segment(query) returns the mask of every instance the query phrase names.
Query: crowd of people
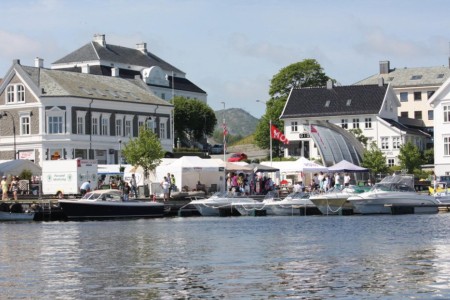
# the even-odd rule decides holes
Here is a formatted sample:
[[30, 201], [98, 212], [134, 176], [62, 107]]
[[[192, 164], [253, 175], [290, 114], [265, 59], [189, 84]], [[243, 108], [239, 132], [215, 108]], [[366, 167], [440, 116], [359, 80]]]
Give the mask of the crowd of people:
[[352, 179], [349, 173], [341, 173], [329, 174], [321, 172], [313, 175], [312, 181], [310, 187], [310, 191], [321, 192], [326, 192], [334, 187], [339, 188], [347, 187], [351, 184]]
[[247, 194], [267, 194], [267, 192], [272, 191], [276, 188], [274, 183], [270, 177], [263, 176], [256, 174], [247, 174], [241, 173], [231, 172], [227, 174], [226, 185], [228, 192]]

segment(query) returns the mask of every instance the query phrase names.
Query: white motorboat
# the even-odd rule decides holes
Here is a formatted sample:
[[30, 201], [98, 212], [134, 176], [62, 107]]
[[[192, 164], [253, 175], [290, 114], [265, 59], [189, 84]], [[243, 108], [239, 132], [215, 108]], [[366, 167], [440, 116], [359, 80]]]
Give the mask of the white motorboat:
[[342, 214], [342, 211], [347, 210], [353, 210], [353, 206], [347, 199], [351, 196], [365, 192], [368, 190], [361, 187], [353, 185], [351, 185], [342, 189], [334, 188], [325, 193], [310, 195], [309, 199], [321, 212], [324, 215], [335, 215]]
[[254, 215], [260, 213], [266, 215], [273, 215], [271, 208], [271, 203], [276, 203], [281, 201], [277, 193], [270, 191], [265, 196], [262, 202], [258, 201], [254, 203], [250, 203], [246, 201], [242, 202], [238, 200], [232, 203], [232, 205], [240, 214], [244, 216], [249, 215]]
[[368, 214], [389, 214], [393, 213], [392, 209], [396, 207], [400, 209], [402, 208], [413, 208], [415, 213], [434, 213], [438, 212], [438, 205], [441, 203], [435, 197], [428, 195], [417, 193], [414, 188], [414, 175], [393, 175], [385, 178], [380, 182], [374, 185], [370, 191], [349, 197], [348, 201], [353, 205], [355, 213]]
[[309, 194], [302, 192], [296, 192], [290, 194], [280, 201], [276, 201], [268, 204], [267, 205], [270, 209], [274, 215], [283, 216], [301, 215], [305, 215], [306, 209], [312, 209], [316, 207], [309, 199]]
[[246, 196], [240, 196], [239, 194], [235, 194], [231, 192], [217, 192], [208, 198], [202, 199], [198, 199], [192, 200], [189, 204], [194, 206], [199, 212], [203, 216], [220, 216], [221, 212], [228, 212], [231, 216], [233, 213], [233, 203], [239, 203], [244, 204], [246, 203], [251, 204], [262, 203]]
[[144, 201], [134, 199], [127, 201], [123, 201], [119, 190], [112, 189], [110, 190], [97, 190], [87, 193], [80, 199], [62, 199], [58, 200], [63, 212], [67, 217], [69, 219], [93, 219], [116, 218], [133, 218], [156, 217], [163, 217], [165, 208], [163, 203], [158, 202]]

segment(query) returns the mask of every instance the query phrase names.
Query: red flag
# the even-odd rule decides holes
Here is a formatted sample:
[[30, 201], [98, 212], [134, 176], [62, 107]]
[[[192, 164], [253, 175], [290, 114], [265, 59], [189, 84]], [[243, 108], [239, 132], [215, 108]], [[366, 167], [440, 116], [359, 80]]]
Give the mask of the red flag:
[[319, 138], [321, 142], [325, 149], [326, 147], [322, 139], [322, 138], [317, 130], [315, 126], [311, 125], [310, 128], [310, 132], [313, 133], [317, 134], [317, 135]]
[[280, 141], [285, 144], [289, 144], [289, 142], [287, 138], [285, 136], [277, 127], [272, 124], [271, 127], [271, 136], [272, 138]]
[[223, 129], [223, 136], [226, 137], [224, 136], [228, 135], [227, 125], [225, 123], [222, 125]]

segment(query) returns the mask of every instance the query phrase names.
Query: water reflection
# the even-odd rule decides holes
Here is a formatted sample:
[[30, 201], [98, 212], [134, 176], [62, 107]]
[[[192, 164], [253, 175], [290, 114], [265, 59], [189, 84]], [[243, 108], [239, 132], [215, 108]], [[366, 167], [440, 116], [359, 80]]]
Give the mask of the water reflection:
[[423, 216], [282, 217], [196, 218], [180, 218], [149, 220], [15, 224], [0, 224], [0, 289], [11, 298], [57, 298], [72, 299], [89, 298], [148, 299], [201, 298], [250, 299], [273, 298], [285, 299], [292, 298], [323, 299], [332, 297], [341, 299], [370, 298], [376, 299], [433, 298], [449, 298], [450, 257], [449, 240], [446, 229], [450, 223], [449, 214]]

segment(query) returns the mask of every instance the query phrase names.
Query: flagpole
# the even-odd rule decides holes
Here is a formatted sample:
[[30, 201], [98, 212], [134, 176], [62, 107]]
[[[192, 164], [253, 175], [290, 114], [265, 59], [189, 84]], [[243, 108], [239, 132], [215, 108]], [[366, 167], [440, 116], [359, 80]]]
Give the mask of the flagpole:
[[223, 105], [223, 125], [222, 123], [223, 131], [223, 161], [226, 162], [226, 139], [225, 128], [226, 124], [225, 115], [225, 102], [221, 102]]
[[272, 121], [270, 118], [269, 123], [269, 127], [270, 143], [270, 163], [272, 167]]

